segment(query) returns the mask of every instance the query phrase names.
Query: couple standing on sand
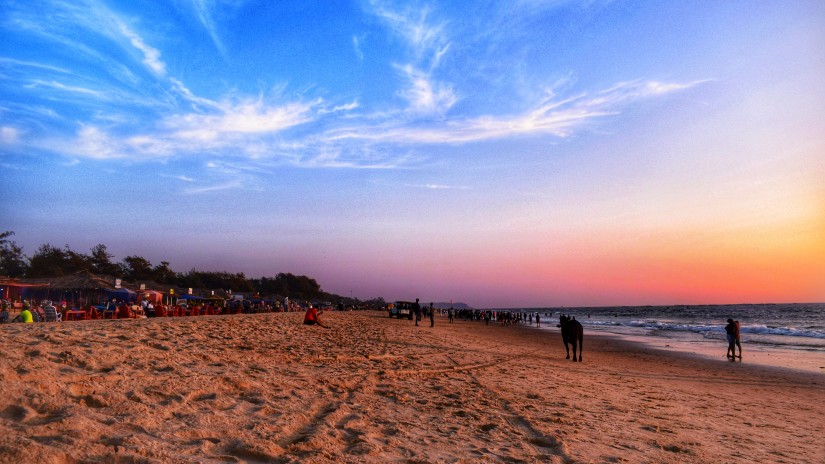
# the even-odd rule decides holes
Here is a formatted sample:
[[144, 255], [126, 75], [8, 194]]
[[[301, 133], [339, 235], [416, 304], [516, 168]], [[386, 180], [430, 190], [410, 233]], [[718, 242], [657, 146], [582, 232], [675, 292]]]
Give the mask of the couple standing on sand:
[[[419, 299], [417, 297], [413, 306], [413, 311], [415, 315], [415, 325], [418, 326], [422, 318], [422, 309], [419, 303]], [[430, 327], [434, 327], [434, 309], [433, 304], [431, 301], [427, 314], [430, 320]], [[423, 311], [427, 311], [426, 309]]]
[[726, 335], [728, 343], [728, 349], [726, 354], [727, 358], [733, 361], [736, 359], [736, 346], [739, 346], [739, 354], [738, 358], [742, 361], [742, 351], [740, 335], [740, 322], [729, 318], [727, 321], [728, 323], [725, 327]]

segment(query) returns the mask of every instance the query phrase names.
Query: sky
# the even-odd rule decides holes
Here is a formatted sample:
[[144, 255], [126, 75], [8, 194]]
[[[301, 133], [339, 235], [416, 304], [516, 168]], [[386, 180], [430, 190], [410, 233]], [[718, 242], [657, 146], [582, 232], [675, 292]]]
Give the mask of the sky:
[[478, 307], [518, 307], [825, 302], [825, 9], [825, 2], [522, 0], [443, 2], [361, 0], [243, 1], [179, 0], [173, 1], [5, 0], [0, 10], [0, 225], [30, 257], [43, 243], [87, 253], [97, 244], [105, 244], [116, 262], [134, 254], [177, 270], [244, 272], [247, 277], [274, 276], [282, 272], [313, 277], [325, 291], [364, 299], [454, 301]]

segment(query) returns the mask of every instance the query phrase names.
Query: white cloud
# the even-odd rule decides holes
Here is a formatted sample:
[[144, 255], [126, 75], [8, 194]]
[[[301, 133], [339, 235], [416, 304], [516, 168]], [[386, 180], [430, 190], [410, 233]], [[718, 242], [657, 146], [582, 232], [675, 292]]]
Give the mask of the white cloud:
[[19, 136], [19, 130], [12, 127], [4, 126], [0, 128], [0, 143], [7, 144], [11, 145], [17, 143]]
[[174, 137], [194, 140], [211, 141], [223, 135], [234, 134], [274, 133], [312, 120], [310, 113], [314, 103], [291, 103], [280, 106], [268, 106], [260, 100], [246, 101], [235, 104], [224, 103], [220, 105], [222, 110], [216, 114], [190, 114], [178, 115], [168, 118], [164, 125], [173, 132]]
[[[83, 40], [84, 36], [94, 37], [101, 34], [125, 50], [136, 49], [142, 54], [142, 63], [154, 74], [159, 77], [165, 75], [165, 64], [161, 59], [159, 50], [151, 46], [112, 11], [101, 2], [80, 0], [75, 2], [63, 1], [53, 1], [47, 6], [48, 14], [44, 14], [41, 8], [10, 10], [11, 23], [17, 28], [42, 37], [77, 54], [85, 55], [110, 68], [113, 75], [123, 77], [127, 79], [131, 78], [129, 71], [111, 60], [110, 54], [101, 52], [92, 48], [88, 45], [91, 41]], [[79, 35], [78, 29], [84, 32]]]
[[467, 190], [470, 188], [466, 186], [453, 186], [438, 184], [407, 184], [408, 187], [421, 188], [432, 190]]
[[65, 85], [59, 82], [53, 81], [48, 82], [40, 80], [34, 80], [27, 87], [31, 88], [38, 87], [46, 87], [66, 92], [84, 94], [100, 98], [105, 96], [101, 92], [94, 90], [76, 86]]
[[637, 80], [620, 82], [612, 87], [602, 91], [598, 94], [608, 101], [616, 103], [627, 100], [663, 95], [674, 92], [687, 89], [702, 83], [710, 82], [711, 79], [698, 80], [686, 83], [669, 83], [652, 80], [645, 81], [637, 78]]
[[351, 111], [358, 108], [359, 104], [358, 100], [355, 100], [347, 104], [334, 106], [334, 107], [330, 109], [322, 108], [318, 110], [318, 114], [322, 114], [335, 113], [341, 111]]
[[83, 126], [78, 132], [77, 137], [72, 149], [69, 152], [70, 154], [95, 159], [104, 159], [123, 158], [124, 154], [119, 148], [121, 145], [117, 140], [111, 137], [99, 128], [92, 126]]
[[[464, 119], [454, 119], [424, 126], [398, 123], [390, 127], [383, 125], [370, 126], [366, 125], [340, 128], [329, 131], [327, 135], [330, 141], [343, 140], [366, 140], [376, 142], [414, 144], [418, 143], [437, 144], [443, 143], [456, 144], [531, 135], [552, 135], [558, 137], [567, 137], [596, 119], [620, 113], [621, 105], [640, 99], [686, 89], [705, 81], [697, 81], [686, 84], [672, 84], [653, 81], [635, 81], [631, 83], [621, 83], [593, 96], [581, 95], [557, 101], [553, 94], [541, 100], [532, 108], [521, 113], [507, 116], [488, 115]], [[423, 91], [418, 104], [423, 106], [427, 101]]]
[[359, 60], [359, 61], [363, 61], [364, 60], [364, 56], [363, 52], [361, 48], [361, 43], [362, 39], [358, 36], [353, 36], [352, 39], [354, 49], [355, 53]]
[[197, 105], [203, 106], [211, 108], [220, 109], [220, 103], [204, 98], [199, 97], [195, 95], [179, 80], [171, 76], [169, 80], [174, 90], [176, 91], [188, 101]]
[[412, 49], [417, 59], [431, 59], [446, 47], [449, 43], [446, 31], [447, 22], [435, 22], [430, 19], [431, 10], [427, 7], [418, 8], [417, 6], [408, 4], [403, 11], [395, 10], [385, 2], [374, 0], [371, 3], [373, 13], [387, 24], [394, 33], [403, 38]]
[[393, 7], [384, 2], [373, 0], [371, 4], [373, 13], [388, 25], [393, 33], [402, 38], [412, 51], [412, 63], [395, 66], [401, 71], [407, 86], [398, 93], [410, 103], [410, 111], [421, 114], [440, 115], [449, 110], [458, 99], [451, 84], [441, 81], [435, 77], [436, 71], [450, 47], [450, 41], [447, 29], [448, 22], [432, 20], [430, 7], [419, 7], [407, 4], [403, 9]]
[[184, 190], [184, 193], [189, 194], [201, 194], [227, 190], [234, 189], [239, 189], [243, 187], [242, 181], [236, 180], [231, 180], [226, 182], [218, 184], [208, 185], [199, 187], [191, 188]]
[[[508, 115], [491, 114], [473, 117], [448, 117], [446, 113], [457, 99], [450, 88], [442, 88], [432, 84], [424, 73], [409, 66], [402, 69], [410, 78], [411, 86], [405, 96], [414, 115], [437, 116], [433, 118], [413, 118], [397, 113], [320, 118], [319, 115], [351, 111], [359, 107], [359, 101], [328, 107], [319, 99], [308, 102], [269, 103], [264, 98], [214, 101], [195, 96], [182, 83], [172, 80], [177, 91], [189, 101], [201, 105], [201, 110], [177, 114], [160, 120], [152, 130], [118, 136], [107, 133], [105, 128], [88, 124], [81, 127], [74, 140], [50, 144], [52, 150], [65, 152], [66, 145], [74, 148], [67, 155], [97, 159], [125, 158], [132, 159], [154, 159], [207, 155], [215, 159], [242, 158], [255, 161], [257, 167], [263, 162], [309, 167], [340, 168], [393, 168], [409, 163], [408, 154], [399, 153], [399, 149], [387, 150], [388, 146], [431, 144], [459, 144], [528, 136], [550, 136], [565, 138], [586, 128], [597, 119], [620, 113], [623, 106], [641, 99], [657, 97], [689, 88], [703, 81], [682, 84], [653, 81], [622, 82], [600, 92], [578, 95], [564, 99], [557, 97], [551, 85], [544, 97], [523, 111]], [[317, 121], [307, 132], [289, 133], [287, 129]], [[225, 183], [191, 192], [198, 193], [220, 188], [230, 188], [232, 183]], [[3, 141], [17, 139], [13, 132], [2, 130]], [[428, 183], [427, 188], [437, 189], [449, 187]], [[113, 123], [110, 127], [119, 128], [124, 123]]]
[[130, 41], [131, 45], [141, 51], [144, 57], [143, 62], [153, 73], [159, 77], [163, 77], [165, 74], [165, 64], [160, 58], [160, 52], [156, 49], [146, 44], [141, 37], [140, 37], [124, 24], [118, 21], [119, 31]]
[[[266, 104], [261, 98], [236, 102], [204, 102], [219, 108], [209, 112], [194, 112], [175, 115], [162, 120], [156, 124], [153, 130], [116, 135], [123, 123], [112, 123], [110, 129], [85, 123], [70, 141], [62, 140], [44, 142], [40, 145], [50, 150], [65, 152], [65, 146], [74, 147], [68, 155], [96, 159], [126, 158], [133, 159], [159, 159], [177, 156], [200, 156], [205, 155], [256, 158], [264, 158], [278, 155], [278, 145], [273, 141], [272, 136], [292, 127], [312, 120], [318, 101], [307, 103], [295, 102], [278, 105]], [[355, 101], [329, 111], [341, 111], [358, 107]], [[201, 100], [193, 96], [192, 100]]]
[[70, 72], [68, 69], [55, 66], [48, 64], [41, 63], [0, 57], [0, 65], [12, 67], [13, 66], [35, 68], [59, 73], [68, 74]]
[[208, 0], [192, 0], [191, 3], [197, 17], [202, 26], [205, 28], [216, 48], [222, 56], [226, 56], [225, 48], [218, 34], [216, 25], [213, 19], [213, 10], [216, 2]]
[[455, 104], [458, 99], [450, 85], [439, 83], [432, 81], [430, 77], [421, 71], [409, 65], [400, 68], [409, 84], [409, 87], [398, 93], [409, 102], [411, 110], [416, 113], [431, 114], [440, 115], [445, 113]]

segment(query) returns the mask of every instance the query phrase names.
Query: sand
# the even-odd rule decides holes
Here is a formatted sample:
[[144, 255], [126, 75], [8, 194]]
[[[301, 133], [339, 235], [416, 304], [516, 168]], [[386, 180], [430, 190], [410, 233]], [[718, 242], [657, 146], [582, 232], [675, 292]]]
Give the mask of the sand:
[[384, 312], [325, 313], [330, 329], [303, 326], [298, 313], [0, 325], [4, 348], [0, 366], [0, 462], [30, 463], [117, 462], [123, 463], [230, 462], [553, 462], [657, 462], [738, 463], [765, 462], [825, 463], [825, 384], [823, 375], [683, 356], [605, 336], [585, 335], [584, 363], [566, 361], [559, 333], [462, 321], [451, 324], [439, 317], [434, 328], [388, 318]]

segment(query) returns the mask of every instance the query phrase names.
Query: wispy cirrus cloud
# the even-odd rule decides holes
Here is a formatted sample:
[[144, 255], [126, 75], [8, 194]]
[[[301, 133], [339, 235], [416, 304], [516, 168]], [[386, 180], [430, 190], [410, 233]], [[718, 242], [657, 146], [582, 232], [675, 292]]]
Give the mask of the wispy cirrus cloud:
[[467, 190], [471, 188], [467, 186], [454, 186], [439, 184], [406, 184], [407, 187], [419, 188], [431, 190]]
[[[104, 38], [127, 53], [138, 52], [142, 63], [148, 70], [157, 76], [165, 76], [165, 63], [162, 61], [160, 51], [150, 45], [123, 19], [101, 2], [90, 0], [80, 0], [73, 2], [55, 0], [42, 7], [50, 12], [47, 22], [40, 9], [10, 8], [8, 13], [10, 23], [15, 30], [29, 32], [45, 39], [104, 62], [112, 60], [89, 44]], [[85, 31], [86, 35], [82, 41], [78, 40], [77, 30]]]
[[63, 92], [70, 93], [83, 94], [87, 96], [92, 96], [101, 98], [106, 96], [103, 92], [82, 87], [68, 85], [55, 81], [50, 81], [48, 82], [40, 80], [33, 80], [25, 87], [32, 88], [49, 88], [58, 90]]
[[414, 68], [410, 65], [399, 67], [409, 84], [408, 87], [400, 91], [399, 94], [408, 101], [412, 112], [417, 113], [431, 115], [441, 115], [445, 113], [455, 104], [458, 99], [453, 90], [451, 85], [440, 82], [434, 82], [429, 75]]
[[433, 19], [430, 7], [408, 3], [396, 4], [387, 1], [373, 0], [370, 3], [372, 13], [386, 23], [394, 33], [405, 40], [413, 52], [416, 61], [431, 61], [441, 55], [443, 50], [449, 47], [449, 40], [446, 32], [447, 22]]
[[621, 110], [622, 105], [644, 98], [663, 95], [692, 87], [708, 81], [696, 81], [684, 84], [637, 80], [618, 84], [593, 95], [582, 94], [561, 100], [551, 93], [532, 107], [520, 113], [509, 115], [489, 115], [460, 119], [451, 119], [435, 124], [418, 124], [400, 123], [393, 126], [357, 126], [337, 128], [326, 133], [330, 140], [367, 140], [372, 142], [414, 144], [457, 144], [532, 135], [550, 135], [562, 138], [567, 137], [597, 119], [618, 114]]
[[115, 20], [118, 26], [119, 31], [124, 37], [128, 39], [132, 46], [143, 54], [143, 64], [153, 72], [156, 76], [161, 77], [165, 76], [166, 72], [166, 65], [161, 59], [160, 52], [156, 49], [146, 44], [144, 40], [133, 31], [125, 24], [118, 20]]
[[183, 193], [191, 195], [203, 194], [228, 190], [242, 189], [245, 186], [241, 180], [231, 180], [222, 183], [206, 185], [184, 189]]
[[190, 0], [191, 7], [194, 12], [197, 19], [207, 32], [220, 55], [226, 58], [226, 50], [218, 32], [216, 23], [214, 18], [215, 12], [220, 3], [212, 0]]
[[347, 104], [340, 105], [336, 105], [331, 108], [322, 108], [318, 110], [318, 114], [323, 114], [336, 113], [342, 111], [351, 111], [356, 109], [360, 106], [358, 100], [354, 100]]
[[52, 151], [60, 151], [61, 147], [72, 146], [72, 156], [95, 159], [152, 159], [174, 157], [199, 156], [204, 154], [254, 158], [271, 156], [278, 151], [278, 143], [271, 140], [273, 136], [293, 127], [313, 120], [318, 101], [308, 102], [268, 103], [260, 98], [253, 100], [213, 102], [219, 108], [204, 112], [193, 112], [176, 114], [163, 119], [154, 126], [143, 132], [125, 132], [121, 124], [109, 127], [91, 124], [82, 124], [71, 140], [50, 139], [38, 145]]
[[[559, 97], [552, 88], [545, 91], [538, 78], [517, 82], [501, 76], [502, 95], [511, 96], [505, 113], [481, 97], [461, 106], [462, 98], [473, 99], [474, 88], [462, 96], [461, 87], [488, 81], [466, 79], [460, 71], [451, 73], [456, 50], [482, 50], [487, 44], [465, 44], [468, 34], [458, 36], [452, 21], [444, 18], [451, 12], [403, 2], [370, 1], [366, 10], [384, 24], [391, 35], [406, 45], [400, 55], [384, 57], [386, 66], [396, 71], [393, 87], [387, 87], [388, 101], [380, 101], [368, 93], [354, 98], [350, 92], [330, 96], [329, 89], [311, 80], [298, 83], [300, 90], [285, 98], [287, 84], [282, 82], [276, 98], [250, 95], [229, 78], [220, 91], [192, 79], [192, 89], [167, 66], [162, 50], [165, 38], [141, 28], [144, 18], [120, 16], [98, 1], [81, 0], [79, 7], [70, 2], [50, 1], [61, 14], [54, 27], [48, 27], [30, 9], [10, 14], [19, 28], [35, 31], [42, 37], [81, 50], [85, 60], [111, 70], [116, 82], [95, 79], [94, 67], [82, 68], [85, 75], [77, 76], [71, 68], [28, 59], [0, 59], [0, 66], [41, 70], [46, 77], [30, 78], [19, 88], [46, 95], [43, 105], [65, 101], [73, 106], [60, 115], [61, 129], [75, 131], [70, 136], [53, 136], [38, 144], [52, 152], [62, 152], [69, 145], [75, 158], [144, 160], [211, 156], [229, 159], [266, 160], [299, 166], [349, 168], [394, 168], [415, 161], [416, 145], [460, 144], [529, 136], [568, 137], [602, 118], [620, 113], [626, 104], [687, 89], [703, 81], [684, 83], [642, 80], [620, 82], [604, 90]], [[195, 16], [222, 49], [217, 27], [219, 4], [208, 0], [190, 0]], [[358, 57], [363, 57], [363, 35], [353, 35], [352, 43]], [[21, 143], [24, 131], [4, 140]]]
[[461, 144], [528, 136], [550, 136], [565, 138], [582, 130], [599, 119], [619, 114], [624, 106], [645, 98], [657, 97], [687, 89], [706, 81], [679, 83], [639, 80], [620, 83], [602, 91], [561, 99], [551, 92], [532, 106], [519, 113], [508, 115], [484, 115], [475, 117], [417, 121], [381, 118], [357, 125], [339, 125], [345, 119], [332, 119], [332, 126], [318, 134], [287, 136], [286, 131], [297, 126], [321, 121], [315, 116], [358, 108], [357, 102], [326, 108], [320, 99], [309, 102], [266, 103], [263, 98], [219, 102], [205, 101], [208, 111], [177, 114], [161, 120], [153, 132], [123, 136], [112, 135], [103, 128], [90, 125], [82, 126], [73, 142], [75, 156], [97, 159], [127, 158], [138, 159], [210, 155], [263, 160], [275, 158], [290, 165], [309, 167], [342, 168], [395, 168], [413, 159], [406, 152], [398, 153], [397, 147], [436, 144]]
[[35, 68], [63, 74], [68, 74], [71, 72], [66, 68], [60, 67], [49, 64], [41, 63], [37, 62], [0, 57], [0, 66], [10, 69], [15, 68]]
[[370, 3], [372, 8], [371, 12], [385, 23], [395, 35], [403, 39], [413, 54], [407, 63], [396, 66], [406, 87], [397, 93], [410, 104], [409, 111], [415, 115], [425, 114], [439, 116], [449, 110], [458, 99], [452, 85], [437, 77], [437, 70], [442, 59], [450, 47], [450, 39], [447, 30], [448, 22], [435, 20], [430, 7], [406, 4], [402, 6], [392, 4], [388, 2], [375, 0]]
[[190, 113], [171, 116], [162, 123], [171, 133], [172, 137], [192, 140], [197, 139], [207, 141], [212, 141], [224, 134], [236, 134], [275, 133], [312, 120], [312, 109], [319, 102], [307, 103], [294, 102], [281, 105], [267, 105], [260, 99], [220, 104], [220, 111], [205, 113]]

